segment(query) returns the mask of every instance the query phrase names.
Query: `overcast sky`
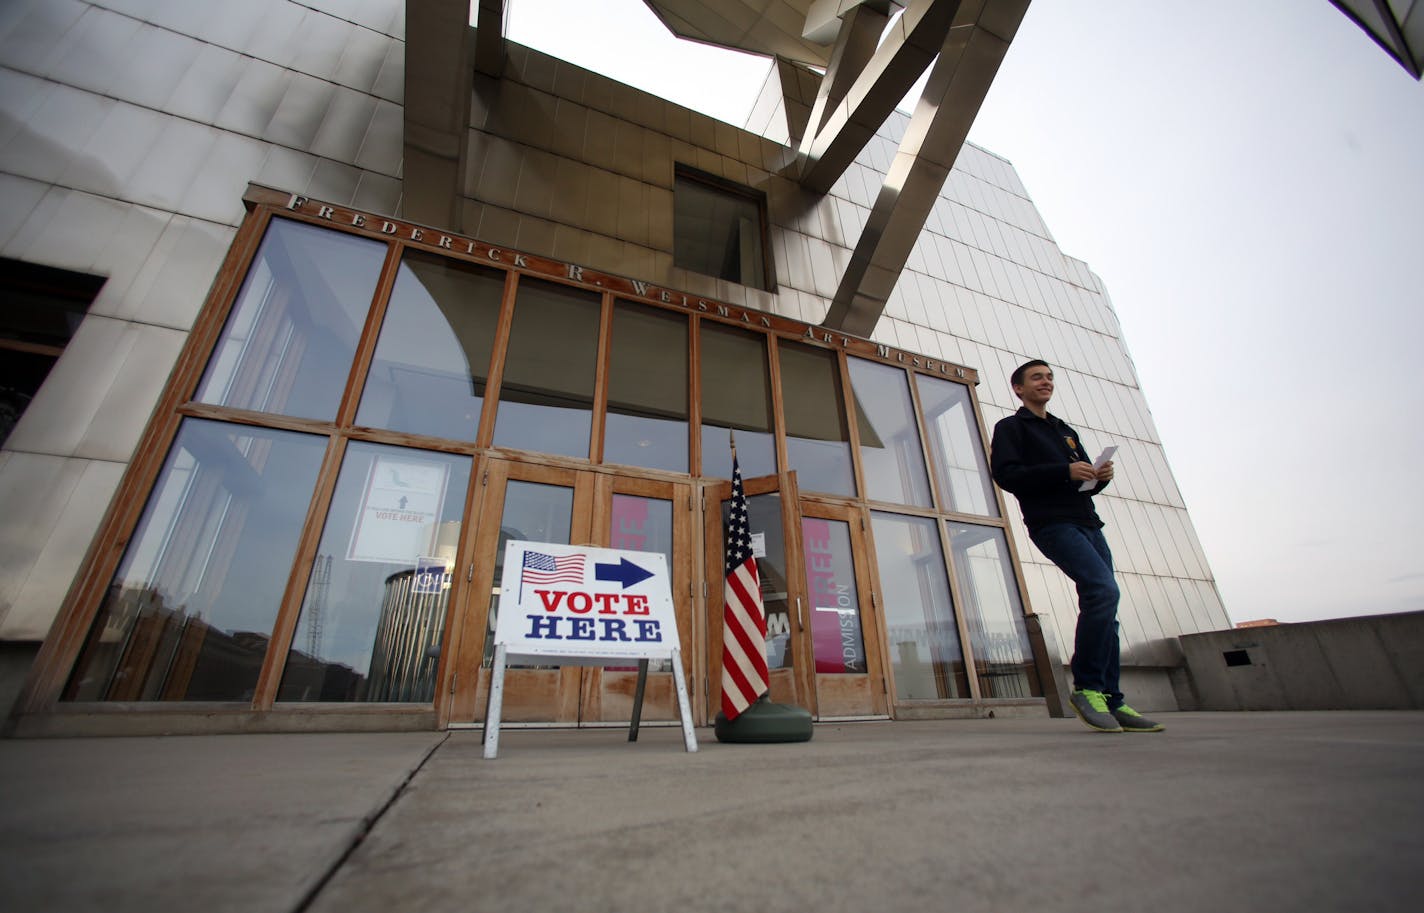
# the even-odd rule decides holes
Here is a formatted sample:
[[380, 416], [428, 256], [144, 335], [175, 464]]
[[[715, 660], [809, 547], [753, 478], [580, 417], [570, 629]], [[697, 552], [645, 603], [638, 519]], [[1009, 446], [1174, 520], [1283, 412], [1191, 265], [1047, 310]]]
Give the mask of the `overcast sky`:
[[[1304, 620], [1423, 609], [1424, 425], [1424, 280], [1424, 88], [1326, 0], [1198, 0], [1192, 4], [1109, 0], [1034, 0], [971, 132], [970, 140], [1012, 162], [1063, 252], [1087, 262], [1108, 288], [1168, 456], [1231, 619]], [[510, 0], [508, 37], [741, 126], [768, 70], [768, 60], [673, 40], [640, 0]]]

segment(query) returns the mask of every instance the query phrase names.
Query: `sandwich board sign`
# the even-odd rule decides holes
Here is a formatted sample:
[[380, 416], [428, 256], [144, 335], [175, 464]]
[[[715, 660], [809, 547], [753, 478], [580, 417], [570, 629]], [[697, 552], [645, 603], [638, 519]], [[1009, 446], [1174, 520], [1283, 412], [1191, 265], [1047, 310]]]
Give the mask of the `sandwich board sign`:
[[485, 717], [483, 758], [497, 757], [505, 671], [509, 663], [580, 665], [627, 665], [636, 660], [639, 672], [629, 739], [636, 740], [649, 660], [671, 660], [686, 751], [697, 751], [680, 649], [666, 557], [661, 553], [512, 540], [506, 543], [495, 629], [493, 669]]

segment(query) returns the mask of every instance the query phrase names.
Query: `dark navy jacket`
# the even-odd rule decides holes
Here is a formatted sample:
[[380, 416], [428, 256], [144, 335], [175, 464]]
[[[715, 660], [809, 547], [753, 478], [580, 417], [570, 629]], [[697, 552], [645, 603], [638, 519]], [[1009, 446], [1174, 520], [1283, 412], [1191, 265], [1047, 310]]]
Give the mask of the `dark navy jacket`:
[[1016, 413], [999, 421], [994, 428], [991, 447], [991, 473], [995, 482], [1018, 498], [1026, 527], [1030, 532], [1049, 524], [1066, 522], [1097, 529], [1104, 525], [1094, 509], [1092, 497], [1107, 486], [1108, 482], [1099, 482], [1087, 492], [1079, 491], [1080, 482], [1069, 479], [1069, 463], [1078, 461], [1093, 462], [1077, 432], [1050, 412], [1046, 419], [1040, 418], [1026, 407], [1021, 407]]

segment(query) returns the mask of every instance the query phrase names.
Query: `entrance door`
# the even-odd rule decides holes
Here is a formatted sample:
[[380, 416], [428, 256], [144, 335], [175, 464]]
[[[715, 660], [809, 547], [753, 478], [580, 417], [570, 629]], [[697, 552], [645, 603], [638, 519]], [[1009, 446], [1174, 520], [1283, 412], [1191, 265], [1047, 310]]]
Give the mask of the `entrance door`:
[[877, 626], [866, 609], [872, 605], [869, 568], [861, 510], [847, 505], [802, 501], [800, 527], [807, 610], [818, 718], [878, 716], [886, 715], [888, 706]]
[[[470, 586], [452, 638], [458, 666], [443, 721], [456, 725], [483, 720], [489, 685], [505, 548], [509, 539], [661, 552], [667, 557], [685, 671], [690, 675], [692, 651], [690, 484], [624, 477], [607, 473], [490, 459], [482, 477], [484, 491], [476, 528]], [[631, 716], [637, 666], [605, 669], [572, 665], [510, 666], [506, 669], [502, 716], [505, 721], [572, 725], [627, 722]], [[679, 718], [670, 665], [650, 669], [642, 715], [644, 721]]]
[[[767, 623], [766, 649], [770, 679], [770, 699], [775, 702], [800, 706], [815, 712], [809, 649], [801, 610], [803, 581], [799, 572], [799, 514], [794, 473], [781, 476], [767, 476], [743, 480]], [[724, 557], [725, 529], [731, 494], [731, 481], [709, 485], [704, 492], [707, 651], [707, 713], [710, 720], [720, 710], [725, 566]]]
[[[667, 562], [685, 676], [689, 689], [696, 690], [693, 673], [694, 645], [692, 598], [692, 505], [690, 484], [607, 475], [599, 476], [594, 509], [598, 544], [605, 547], [663, 554]], [[580, 724], [627, 723], [631, 717], [637, 678], [636, 666], [587, 667], [582, 670], [579, 714]], [[644, 722], [680, 719], [671, 661], [651, 661], [640, 719]], [[689, 703], [696, 707], [696, 698], [689, 694]]]

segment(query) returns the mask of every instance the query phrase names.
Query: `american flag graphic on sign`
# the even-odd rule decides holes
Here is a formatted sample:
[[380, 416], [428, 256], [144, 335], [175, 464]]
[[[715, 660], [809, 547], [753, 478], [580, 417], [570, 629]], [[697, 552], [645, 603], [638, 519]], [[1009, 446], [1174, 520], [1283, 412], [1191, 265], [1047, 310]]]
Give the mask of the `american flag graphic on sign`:
[[752, 553], [748, 511], [739, 464], [734, 452], [732, 494], [725, 536], [725, 567], [722, 690], [722, 712], [728, 721], [734, 720], [752, 703], [768, 690], [769, 675], [766, 654], [766, 621], [756, 560]]
[[524, 556], [521, 582], [538, 584], [561, 583], [582, 583], [584, 579], [585, 555], [555, 556], [533, 551], [525, 551]]

